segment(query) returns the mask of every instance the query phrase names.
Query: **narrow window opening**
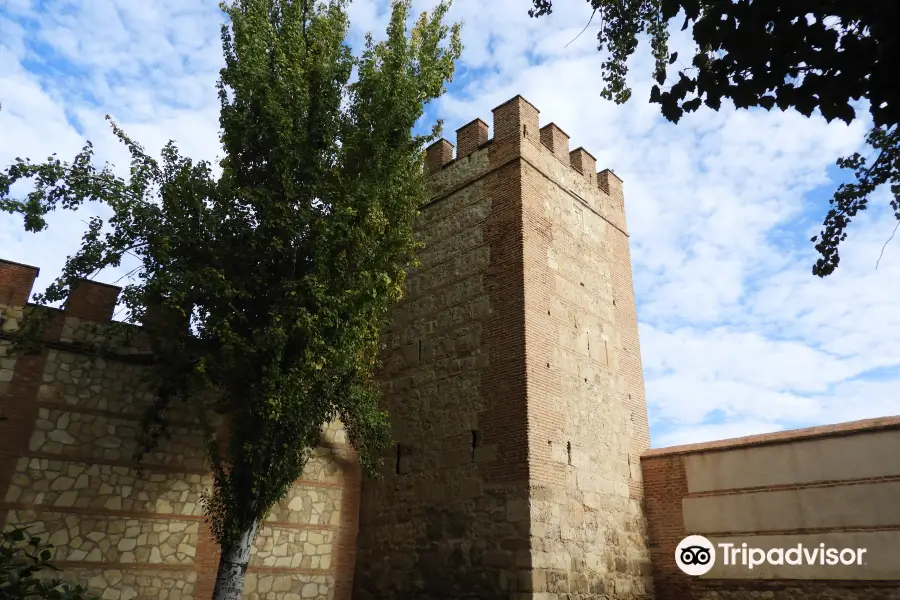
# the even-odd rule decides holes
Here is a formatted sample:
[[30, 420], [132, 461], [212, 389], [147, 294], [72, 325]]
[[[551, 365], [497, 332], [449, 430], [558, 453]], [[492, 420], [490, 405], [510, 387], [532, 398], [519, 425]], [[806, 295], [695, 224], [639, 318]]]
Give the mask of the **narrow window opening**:
[[477, 430], [472, 429], [471, 434], [472, 434], [471, 443], [471, 460], [474, 464], [475, 460], [475, 452], [477, 445], [478, 441], [477, 436]]
[[396, 450], [395, 473], [400, 475], [401, 469], [401, 451], [400, 446], [398, 443], [396, 446]]
[[572, 465], [572, 453], [571, 442], [567, 440], [567, 461], [569, 465]]
[[419, 340], [418, 343], [418, 359], [421, 360], [422, 358], [422, 340]]

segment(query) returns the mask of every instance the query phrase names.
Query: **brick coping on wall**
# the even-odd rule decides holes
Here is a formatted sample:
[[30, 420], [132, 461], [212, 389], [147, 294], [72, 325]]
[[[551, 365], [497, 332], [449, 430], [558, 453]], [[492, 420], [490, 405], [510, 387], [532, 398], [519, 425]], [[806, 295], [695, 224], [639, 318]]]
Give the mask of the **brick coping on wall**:
[[640, 458], [645, 459], [694, 453], [716, 451], [722, 451], [757, 446], [780, 444], [814, 439], [852, 435], [864, 432], [870, 432], [882, 430], [900, 429], [900, 416], [891, 416], [798, 429], [699, 443], [674, 446], [649, 450], [642, 454]]

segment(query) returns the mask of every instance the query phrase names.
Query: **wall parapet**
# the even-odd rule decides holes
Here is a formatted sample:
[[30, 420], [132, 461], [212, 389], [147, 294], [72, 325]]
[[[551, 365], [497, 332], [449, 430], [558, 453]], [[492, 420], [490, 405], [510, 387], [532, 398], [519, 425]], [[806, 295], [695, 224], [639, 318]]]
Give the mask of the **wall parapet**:
[[[122, 288], [113, 285], [82, 279], [73, 285], [69, 296], [62, 310], [67, 316], [94, 322], [102, 323], [111, 321]], [[29, 304], [28, 299], [32, 296], [33, 286], [40, 271], [38, 267], [18, 263], [0, 258], [0, 304], [16, 307], [23, 307]]]
[[583, 147], [568, 151], [569, 136], [554, 122], [539, 128], [538, 116], [540, 111], [522, 96], [517, 95], [492, 109], [494, 137], [490, 137], [488, 124], [480, 118], [476, 118], [456, 130], [455, 157], [453, 143], [442, 137], [426, 148], [426, 169], [431, 173], [437, 172], [463, 159], [478, 150], [492, 144], [495, 140], [518, 136], [543, 145], [562, 163], [585, 178], [605, 194], [612, 195], [622, 186], [622, 180], [608, 169], [596, 172], [596, 159]]
[[891, 416], [790, 430], [698, 443], [651, 449], [642, 454], [641, 460], [670, 456], [729, 450], [750, 447], [782, 444], [822, 438], [837, 437], [884, 430], [900, 429], [900, 416]]

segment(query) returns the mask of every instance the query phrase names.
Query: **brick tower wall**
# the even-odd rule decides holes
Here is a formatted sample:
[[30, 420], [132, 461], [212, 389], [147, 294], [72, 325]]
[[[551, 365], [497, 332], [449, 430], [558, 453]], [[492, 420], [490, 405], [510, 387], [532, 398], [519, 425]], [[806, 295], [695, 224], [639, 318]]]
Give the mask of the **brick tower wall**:
[[[33, 525], [32, 531], [56, 546], [54, 564], [64, 569], [63, 580], [84, 584], [99, 597], [126, 600], [209, 600], [217, 566], [217, 550], [204, 519], [199, 495], [212, 481], [205, 466], [202, 438], [189, 414], [173, 414], [172, 438], [145, 460], [145, 473], [137, 474], [133, 460], [140, 415], [150, 398], [141, 389], [140, 375], [148, 357], [136, 348], [123, 348], [116, 356], [92, 357], [85, 351], [94, 327], [110, 322], [120, 289], [87, 281], [75, 288], [64, 311], [49, 309], [54, 316], [40, 355], [13, 357], [7, 353], [11, 337], [16, 335], [38, 269], [0, 260], [0, 414], [10, 420], [0, 423], [0, 526]], [[358, 504], [358, 469], [355, 455], [347, 449], [343, 430], [336, 423], [326, 428], [323, 443], [286, 499], [276, 508], [258, 534], [247, 578], [245, 598], [260, 600], [290, 597], [347, 600], [351, 591]]]
[[524, 210], [529, 447], [532, 493], [531, 497], [533, 591], [557, 594], [559, 598], [646, 598], [651, 593], [649, 556], [643, 512], [639, 457], [649, 446], [649, 431], [644, 394], [621, 180], [609, 171], [596, 172], [596, 160], [583, 148], [568, 150], [568, 135], [552, 123], [538, 130], [538, 110], [523, 103], [522, 146]]
[[516, 585], [517, 570], [528, 572], [528, 509], [524, 358], [521, 202], [517, 163], [496, 166], [505, 159], [487, 139], [487, 125], [477, 119], [458, 131], [459, 156], [453, 161], [453, 146], [443, 139], [427, 150], [432, 201], [422, 209], [417, 234], [426, 246], [419, 254], [420, 267], [407, 278], [404, 300], [396, 308], [391, 329], [385, 336], [385, 406], [390, 414], [396, 446], [387, 458], [381, 480], [363, 481], [355, 599], [500, 598]]
[[537, 109], [519, 96], [493, 109], [494, 135], [489, 141], [487, 124], [477, 119], [457, 131], [457, 157], [450, 143], [442, 139], [428, 149], [426, 163], [431, 172], [432, 200], [421, 212], [422, 266], [409, 276], [406, 299], [398, 306], [386, 342], [385, 402], [398, 444], [381, 480], [363, 483], [357, 598], [525, 598], [582, 599], [650, 597], [649, 560], [642, 509], [639, 456], [649, 445], [621, 181], [607, 170], [597, 175], [594, 159], [583, 149], [568, 153], [568, 136], [553, 124], [540, 130]]

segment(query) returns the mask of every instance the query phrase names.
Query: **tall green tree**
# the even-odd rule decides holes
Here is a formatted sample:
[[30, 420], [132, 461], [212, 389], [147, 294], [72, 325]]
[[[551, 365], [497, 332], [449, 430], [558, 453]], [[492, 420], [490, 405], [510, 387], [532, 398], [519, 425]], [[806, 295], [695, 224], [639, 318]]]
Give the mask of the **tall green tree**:
[[[859, 117], [851, 103], [867, 98], [873, 126], [866, 137], [875, 159], [858, 154], [836, 160], [839, 167], [853, 171], [853, 181], [839, 185], [833, 196], [820, 234], [811, 239], [820, 255], [812, 269], [819, 278], [832, 274], [840, 263], [839, 244], [846, 239], [849, 222], [866, 206], [874, 190], [889, 185], [892, 197], [890, 204], [900, 225], [900, 82], [900, 1], [872, 0], [586, 0], [599, 24], [598, 50], [609, 52], [602, 68], [606, 84], [601, 96], [624, 104], [632, 94], [626, 82], [628, 59], [635, 53], [640, 35], [649, 37], [653, 58], [655, 84], [650, 91], [650, 102], [659, 104], [664, 117], [673, 123], [703, 105], [718, 111], [726, 98], [737, 108], [794, 109], [808, 117], [817, 109], [828, 122], [838, 119], [848, 123]], [[695, 48], [693, 56], [679, 59], [678, 54], [669, 52], [669, 25], [683, 17], [682, 30], [691, 27]], [[553, 0], [532, 0], [531, 17], [540, 17], [552, 13]], [[667, 80], [668, 65], [684, 65], [674, 82]]]
[[[439, 136], [440, 123], [426, 136], [411, 133], [426, 104], [443, 94], [461, 50], [458, 25], [445, 25], [448, 2], [422, 14], [409, 32], [410, 0], [395, 0], [385, 40], [375, 44], [370, 36], [358, 57], [347, 47], [347, 0], [235, 0], [221, 6], [227, 17], [222, 33], [225, 62], [219, 81], [221, 141], [225, 153], [217, 175], [209, 163], [185, 158], [170, 141], [158, 162], [113, 123], [114, 132], [133, 157], [129, 177], [124, 180], [107, 167], [95, 168], [90, 142], [70, 164], [53, 157], [40, 164], [19, 158], [0, 175], [0, 209], [23, 216], [27, 231], [44, 231], [46, 214], [57, 209], [76, 209], [88, 201], [101, 201], [113, 216], [91, 219], [79, 251], [68, 259], [60, 277], [35, 299], [40, 305], [65, 300], [76, 280], [119, 265], [128, 253], [140, 262], [134, 279], [121, 292], [128, 323], [142, 323], [156, 355], [150, 374], [156, 400], [144, 421], [143, 452], [166, 434], [167, 414], [178, 403], [201, 404], [206, 413], [223, 415], [229, 427], [225, 445], [210, 441], [208, 455], [215, 486], [206, 499], [207, 514], [222, 550], [214, 600], [239, 600], [254, 538], [261, 520], [299, 477], [327, 421], [341, 419], [366, 471], [372, 472], [389, 437], [386, 415], [379, 410], [375, 374], [381, 332], [391, 306], [401, 295], [406, 268], [415, 261], [414, 219], [426, 198], [423, 146]], [[34, 190], [22, 199], [9, 195], [12, 184], [31, 179]]]

